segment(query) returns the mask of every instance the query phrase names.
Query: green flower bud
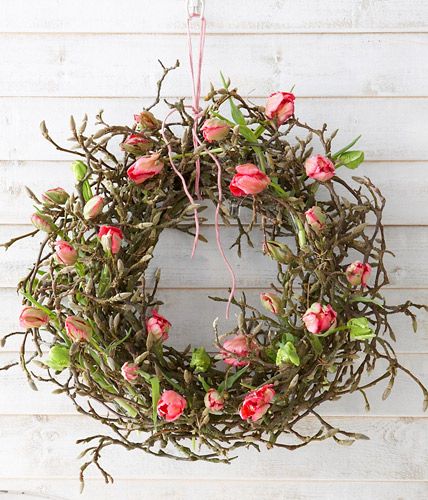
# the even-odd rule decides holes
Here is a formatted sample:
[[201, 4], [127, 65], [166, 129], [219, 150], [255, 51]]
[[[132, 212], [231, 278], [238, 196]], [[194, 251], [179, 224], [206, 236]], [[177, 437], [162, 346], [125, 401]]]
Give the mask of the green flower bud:
[[72, 170], [75, 177], [77, 181], [82, 181], [84, 178], [87, 172], [87, 165], [83, 162], [79, 160], [75, 160], [77, 161], [74, 161], [71, 167]]
[[276, 356], [276, 365], [279, 366], [286, 363], [290, 364], [294, 364], [296, 366], [300, 366], [300, 359], [297, 353], [296, 349], [294, 345], [290, 340], [284, 344], [280, 344], [280, 348], [278, 350]]
[[265, 253], [269, 254], [271, 258], [283, 264], [289, 264], [296, 258], [288, 246], [282, 243], [275, 241], [271, 240], [266, 242], [265, 249]]
[[368, 319], [364, 317], [354, 318], [348, 321], [347, 325], [350, 330], [350, 336], [351, 340], [366, 340], [374, 337], [375, 336], [374, 332], [369, 323]]
[[211, 365], [211, 359], [207, 352], [206, 352], [205, 348], [201, 347], [202, 348], [195, 348], [193, 351], [191, 360], [190, 367], [194, 369], [195, 373], [201, 372], [205, 372]]
[[50, 349], [48, 358], [44, 363], [51, 368], [56, 371], [61, 371], [68, 367], [70, 363], [70, 358], [69, 351], [68, 347], [60, 345], [55, 345]]
[[36, 228], [41, 231], [43, 231], [47, 233], [51, 233], [55, 228], [55, 227], [52, 220], [49, 216], [43, 215], [39, 213], [34, 213], [31, 217], [31, 221], [35, 228]]
[[63, 188], [58, 187], [58, 188], [49, 189], [46, 192], [42, 194], [42, 198], [43, 202], [47, 207], [51, 207], [57, 205], [61, 205], [65, 203], [69, 197], [69, 195]]

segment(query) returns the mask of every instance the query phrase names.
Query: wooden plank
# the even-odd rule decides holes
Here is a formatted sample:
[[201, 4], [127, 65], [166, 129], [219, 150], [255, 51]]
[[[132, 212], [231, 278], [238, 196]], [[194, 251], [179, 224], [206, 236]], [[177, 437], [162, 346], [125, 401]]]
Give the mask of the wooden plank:
[[[356, 481], [379, 480], [427, 480], [428, 466], [425, 455], [427, 443], [426, 418], [369, 418], [359, 419], [352, 417], [332, 419], [332, 425], [371, 435], [371, 441], [361, 441], [354, 444], [352, 449], [329, 442], [311, 445], [292, 452], [277, 449], [258, 453], [254, 450], [238, 450], [239, 458], [228, 465], [214, 465], [204, 462], [180, 462], [148, 456], [137, 452], [130, 454], [123, 449], [106, 450], [102, 462], [118, 480], [127, 478], [150, 479], [157, 482], [166, 476], [170, 480], [195, 479], [209, 479], [221, 482], [238, 478], [242, 480], [283, 480], [285, 476], [294, 480], [350, 480]], [[76, 439], [100, 432], [99, 424], [83, 417], [34, 417], [0, 416], [2, 443], [0, 450], [1, 469], [0, 477], [42, 479], [52, 478], [77, 479], [79, 462], [75, 455], [83, 448], [72, 445]], [[314, 430], [314, 419], [308, 419], [302, 427], [303, 432]], [[98, 471], [89, 469], [86, 477], [98, 477]], [[319, 459], [321, 452], [323, 459]]]
[[83, 494], [79, 493], [79, 481], [70, 479], [30, 479], [26, 478], [2, 479], [2, 491], [8, 492], [7, 500], [23, 500], [37, 498], [49, 500], [64, 500], [63, 494], [67, 491], [67, 500], [93, 500], [101, 497], [105, 500], [128, 500], [154, 498], [161, 500], [199, 500], [203, 494], [204, 500], [234, 500], [239, 497], [248, 500], [267, 500], [273, 498], [280, 500], [330, 500], [334, 498], [349, 500], [356, 498], [367, 500], [426, 500], [428, 485], [427, 481], [372, 481], [368, 482], [358, 481], [314, 481], [309, 478], [302, 481], [295, 481], [291, 479], [280, 479], [275, 481], [246, 479], [242, 480], [213, 480], [208, 478], [174, 479], [163, 477], [157, 480], [129, 479], [115, 481], [113, 485], [105, 485], [102, 480], [92, 479], [86, 480]]
[[[234, 0], [234, 2], [224, 2], [220, 8], [207, 2], [206, 13], [208, 20], [208, 28], [210, 32], [233, 33], [254, 32], [258, 33], [273, 32], [281, 33], [292, 32], [313, 32], [394, 31], [401, 32], [422, 31], [427, 29], [428, 8], [425, 0], [377, 0], [373, 2], [362, 0], [332, 0], [320, 3], [316, 0], [301, 0], [297, 3], [293, 0], [266, 0], [262, 3], [258, 0]], [[128, 0], [125, 8], [114, 0], [75, 0], [71, 3], [65, 3], [58, 0], [39, 0], [35, 3], [29, 0], [2, 0], [2, 15], [0, 19], [0, 32], [109, 32], [142, 33], [146, 32], [169, 33], [174, 32], [185, 33], [185, 15], [182, 3], [172, 0], [159, 0], [151, 7], [146, 0], [144, 5], [138, 0]]]
[[[364, 135], [358, 146], [366, 152], [366, 161], [399, 161], [428, 160], [425, 136], [420, 132], [425, 128], [428, 111], [428, 99], [329, 99], [315, 98], [298, 100], [296, 104], [296, 114], [311, 125], [320, 127], [324, 122], [328, 122], [330, 131], [341, 129], [335, 141], [337, 149], [347, 144], [360, 133]], [[70, 136], [68, 115], [72, 114], [81, 120], [85, 112], [89, 114], [89, 124], [95, 123], [95, 114], [101, 109], [105, 109], [105, 119], [112, 124], [132, 124], [132, 115], [154, 101], [151, 99], [98, 98], [76, 99], [63, 98], [59, 99], [35, 98], [0, 98], [0, 125], [2, 132], [0, 143], [0, 160], [22, 161], [27, 160], [63, 160], [72, 161], [73, 157], [57, 151], [41, 137], [39, 125], [44, 118], [52, 135], [61, 145], [70, 146], [66, 139]], [[159, 118], [165, 117], [165, 106], [160, 106], [156, 113]], [[409, 117], [405, 120], [397, 120], [397, 116]], [[89, 131], [95, 128], [89, 127]]]
[[[399, 372], [391, 395], [386, 402], [382, 400], [382, 394], [386, 387], [387, 381], [367, 391], [371, 407], [370, 412], [366, 412], [364, 400], [359, 393], [350, 394], [338, 401], [325, 403], [319, 410], [322, 415], [339, 416], [348, 416], [357, 415], [362, 417], [385, 416], [423, 416], [423, 397], [419, 388], [406, 374]], [[0, 415], [17, 415], [38, 414], [43, 415], [62, 414], [73, 415], [77, 412], [71, 401], [64, 395], [51, 394], [55, 387], [47, 383], [37, 383], [38, 391], [33, 391], [29, 386], [21, 369], [17, 367], [4, 372], [0, 372], [1, 393], [0, 398]], [[399, 359], [402, 364], [413, 371], [424, 383], [428, 385], [428, 354], [400, 354]], [[0, 353], [0, 367], [15, 361], [19, 358], [17, 353]], [[385, 367], [382, 363], [379, 363], [374, 373], [366, 378], [367, 383], [382, 374]], [[168, 343], [172, 345], [185, 344], [179, 337], [175, 328], [171, 333], [171, 337]], [[181, 330], [182, 336], [187, 335], [187, 330]], [[20, 393], [19, 399], [15, 396]], [[199, 341], [196, 345], [200, 345]]]
[[[207, 37], [202, 89], [207, 89], [210, 82], [218, 82], [220, 68], [246, 94], [264, 96], [278, 89], [286, 90], [296, 85], [295, 94], [305, 96], [428, 96], [428, 59], [426, 55], [428, 34], [407, 34], [321, 35], [254, 35], [241, 37], [218, 35]], [[0, 70], [0, 96], [7, 96], [152, 96], [159, 76], [158, 58], [166, 64], [174, 57], [186, 61], [186, 37], [162, 35], [96, 35], [2, 34], [0, 38], [0, 50], [2, 54], [2, 64]], [[167, 94], [186, 95], [191, 91], [187, 65], [166, 80], [164, 89]], [[405, 71], [397, 61], [406, 61]]]
[[[190, 260], [190, 254], [192, 241], [190, 236], [176, 230], [167, 230], [162, 235], [147, 274], [150, 278], [159, 266], [162, 270], [161, 285], [165, 288], [222, 288], [226, 290], [229, 285], [230, 277], [216, 246], [213, 226], [201, 228], [210, 243], [200, 243], [194, 259]], [[425, 265], [425, 256], [428, 250], [428, 232], [424, 226], [391, 226], [386, 228], [386, 237], [389, 249], [395, 253], [396, 258], [389, 255], [385, 257], [389, 273], [391, 288], [427, 288], [428, 270]], [[262, 254], [262, 232], [256, 229], [253, 233], [253, 249], [243, 245], [242, 259], [238, 258], [234, 250], [228, 250], [237, 237], [236, 227], [224, 227], [221, 232], [221, 237], [224, 247], [238, 278], [238, 287], [265, 289], [276, 275], [274, 261]], [[24, 276], [28, 267], [35, 259], [39, 238], [18, 241], [11, 251], [0, 250], [0, 287], [15, 287], [17, 282]], [[17, 235], [30, 231], [33, 226], [0, 226], [0, 241], [3, 242]]]
[[[230, 320], [225, 320], [225, 307], [224, 303], [210, 301], [209, 296], [225, 296], [225, 289], [176, 290], [160, 289], [158, 295], [159, 299], [163, 301], [162, 312], [173, 324], [172, 342], [177, 348], [184, 349], [189, 343], [193, 345], [202, 345], [212, 350], [213, 336], [212, 322], [215, 318], [219, 317], [219, 328], [222, 333], [230, 331], [236, 324], [236, 310], [233, 306]], [[397, 337], [395, 348], [398, 353], [428, 353], [428, 313], [421, 311], [418, 315], [418, 333], [414, 335], [409, 318], [403, 315], [396, 315], [391, 318], [391, 322]], [[0, 301], [2, 312], [0, 336], [13, 331], [20, 331], [18, 320], [19, 313], [21, 309], [21, 299], [13, 288], [0, 288]], [[428, 304], [428, 290], [399, 290], [387, 289], [384, 294], [388, 303], [393, 304], [399, 303], [406, 299], [410, 299], [417, 303]], [[19, 336], [9, 340], [1, 352], [19, 351], [20, 340]], [[258, 306], [259, 302], [259, 290], [249, 289], [246, 293], [249, 303]]]
[[[428, 162], [401, 162], [391, 163], [385, 162], [377, 163], [367, 162], [356, 171], [343, 168], [337, 172], [339, 176], [351, 182], [351, 176], [368, 176], [380, 188], [387, 200], [387, 204], [384, 214], [384, 223], [396, 225], [428, 225], [428, 213], [426, 209], [428, 186]], [[74, 188], [73, 177], [70, 170], [70, 162], [32, 162], [8, 161], [0, 163], [0, 224], [26, 224], [33, 209], [33, 201], [26, 195], [25, 186], [29, 186], [36, 194], [41, 194], [45, 189], [60, 186], [71, 192]], [[412, 204], [403, 204], [402, 200], [406, 198], [412, 192]]]

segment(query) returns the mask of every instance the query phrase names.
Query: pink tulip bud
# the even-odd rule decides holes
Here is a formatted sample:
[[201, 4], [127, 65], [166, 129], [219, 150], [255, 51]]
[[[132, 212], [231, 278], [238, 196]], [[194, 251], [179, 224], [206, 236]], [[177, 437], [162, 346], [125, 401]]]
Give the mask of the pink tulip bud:
[[152, 335], [155, 340], [163, 342], [169, 338], [168, 333], [171, 327], [171, 323], [167, 319], [160, 315], [154, 310], [151, 317], [146, 320], [147, 333]]
[[209, 142], [220, 141], [224, 139], [228, 134], [230, 130], [230, 127], [227, 122], [216, 118], [208, 119], [204, 122], [202, 127], [202, 131], [204, 139]]
[[132, 166], [128, 168], [127, 173], [128, 177], [136, 184], [140, 184], [153, 177], [160, 173], [162, 171], [164, 164], [160, 159], [159, 161], [160, 154], [156, 153], [149, 156], [140, 157], [136, 161]]
[[209, 389], [204, 398], [204, 402], [206, 407], [210, 413], [216, 414], [220, 414], [224, 407], [224, 399], [218, 391], [213, 388]]
[[223, 359], [224, 363], [234, 366], [244, 366], [249, 364], [249, 361], [241, 358], [247, 358], [251, 351], [257, 351], [257, 345], [254, 340], [247, 339], [247, 337], [242, 334], [239, 334], [224, 342], [220, 353]]
[[165, 390], [162, 394], [158, 402], [157, 407], [157, 412], [160, 417], [168, 422], [172, 422], [178, 419], [183, 413], [187, 405], [186, 399], [176, 392], [172, 390]]
[[155, 118], [151, 112], [145, 110], [138, 115], [134, 115], [134, 119], [137, 125], [137, 130], [158, 130], [161, 126], [161, 122]]
[[78, 256], [77, 252], [72, 245], [67, 242], [63, 240], [58, 240], [60, 241], [55, 242], [55, 254], [57, 262], [61, 264], [68, 265], [73, 265], [77, 260]]
[[54, 227], [52, 219], [48, 216], [39, 214], [40, 213], [34, 213], [31, 217], [31, 221], [34, 226], [38, 229], [47, 233], [49, 233], [53, 231]]
[[149, 139], [139, 134], [130, 134], [125, 141], [120, 144], [121, 149], [135, 156], [139, 156], [145, 153], [151, 149], [154, 143]]
[[274, 314], [279, 314], [283, 312], [283, 306], [281, 298], [277, 294], [271, 293], [261, 293], [260, 296], [261, 302], [265, 309]]
[[73, 340], [74, 342], [87, 341], [89, 340], [92, 334], [92, 329], [90, 325], [81, 318], [77, 316], [68, 316], [65, 321], [65, 326], [66, 332], [69, 338]]
[[261, 419], [267, 412], [275, 395], [275, 391], [273, 388], [273, 384], [267, 384], [254, 391], [247, 394], [239, 411], [240, 416], [244, 421], [249, 419], [255, 422]]
[[280, 92], [272, 93], [267, 100], [266, 106], [265, 113], [268, 119], [272, 120], [279, 126], [286, 122], [294, 113], [294, 105], [295, 97], [292, 93]]
[[104, 198], [100, 195], [96, 195], [91, 198], [85, 205], [83, 209], [83, 214], [85, 219], [89, 220], [95, 218], [102, 212], [104, 205]]
[[48, 324], [49, 320], [49, 316], [43, 311], [37, 308], [29, 306], [25, 306], [22, 310], [19, 319], [19, 323], [21, 327], [26, 329], [33, 328], [39, 328]]
[[257, 166], [253, 164], [244, 164], [236, 166], [236, 172], [230, 184], [230, 190], [233, 195], [238, 197], [257, 194], [263, 191], [271, 183], [270, 179], [266, 174], [259, 170]]
[[51, 207], [57, 205], [61, 205], [65, 203], [69, 198], [69, 194], [62, 188], [58, 187], [58, 188], [49, 189], [44, 193], [42, 194], [42, 198], [43, 202], [46, 206]]
[[355, 261], [347, 267], [346, 272], [346, 277], [349, 283], [354, 286], [358, 286], [361, 285], [365, 287], [367, 285], [367, 281], [372, 271], [372, 267], [368, 264], [365, 264], [359, 261]]
[[305, 324], [307, 330], [314, 334], [320, 334], [333, 328], [336, 326], [336, 322], [337, 314], [330, 305], [323, 306], [319, 303], [313, 303], [309, 309], [305, 313], [302, 319]]
[[325, 227], [326, 217], [324, 213], [320, 207], [315, 206], [305, 211], [306, 220], [308, 224], [316, 233], [320, 233]]
[[325, 157], [320, 155], [316, 155], [309, 158], [305, 161], [305, 168], [307, 176], [316, 180], [323, 182], [330, 180], [335, 174], [335, 167], [332, 161]]
[[99, 228], [98, 237], [105, 252], [111, 252], [112, 254], [116, 254], [120, 251], [121, 245], [123, 238], [123, 232], [118, 227], [104, 225]]
[[136, 380], [138, 377], [138, 365], [131, 363], [125, 362], [127, 363], [124, 363], [121, 369], [121, 373], [124, 379], [128, 381], [128, 382], [132, 382]]

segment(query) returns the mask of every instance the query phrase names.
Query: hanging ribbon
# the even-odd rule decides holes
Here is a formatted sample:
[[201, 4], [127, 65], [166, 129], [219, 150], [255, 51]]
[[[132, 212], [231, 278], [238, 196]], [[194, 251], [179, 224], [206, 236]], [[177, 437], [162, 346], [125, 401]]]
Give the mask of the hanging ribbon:
[[[194, 149], [197, 149], [202, 144], [198, 137], [198, 123], [204, 111], [200, 108], [201, 90], [201, 75], [203, 60], [206, 31], [206, 20], [204, 14], [204, 0], [187, 0], [187, 35], [188, 43], [189, 63], [192, 82], [192, 105], [185, 108], [191, 108], [194, 119], [192, 129], [192, 136]], [[236, 278], [233, 269], [226, 256], [221, 242], [219, 220], [220, 209], [223, 197], [221, 181], [222, 179], [222, 172], [221, 165], [218, 158], [207, 149], [207, 153], [216, 165], [217, 169], [218, 202], [216, 207], [215, 216], [215, 229], [217, 246], [231, 277], [231, 289], [227, 303], [226, 314], [226, 318], [229, 318], [230, 306], [236, 290]], [[164, 140], [167, 145], [169, 159], [171, 166], [182, 182], [183, 189], [190, 203], [194, 206], [195, 234], [192, 250], [192, 257], [194, 256], [199, 238], [200, 230], [199, 218], [196, 204], [194, 199], [187, 186], [184, 178], [175, 165], [172, 148], [166, 136], [166, 124], [170, 116], [178, 110], [172, 109], [167, 115], [162, 124], [161, 133]], [[200, 22], [199, 37], [199, 48], [197, 64], [195, 68], [194, 61], [191, 28], [191, 23], [194, 18], [198, 18]], [[195, 161], [196, 172], [195, 175], [195, 194], [198, 200], [201, 198], [200, 193], [200, 179], [201, 167], [199, 155]]]

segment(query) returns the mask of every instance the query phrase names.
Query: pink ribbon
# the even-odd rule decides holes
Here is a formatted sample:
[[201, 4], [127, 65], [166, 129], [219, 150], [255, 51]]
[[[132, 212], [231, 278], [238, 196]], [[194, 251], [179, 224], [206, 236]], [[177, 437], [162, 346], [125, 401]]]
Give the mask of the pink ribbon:
[[[192, 109], [194, 120], [192, 130], [193, 145], [196, 150], [202, 144], [198, 137], [198, 122], [202, 115], [202, 110], [200, 106], [201, 90], [201, 73], [203, 60], [206, 31], [206, 20], [203, 13], [195, 8], [191, 13], [188, 9], [187, 30], [189, 61], [193, 92], [192, 106], [185, 106]], [[236, 290], [236, 278], [233, 269], [226, 256], [221, 242], [219, 220], [220, 209], [223, 197], [221, 181], [222, 177], [221, 165], [218, 158], [207, 149], [207, 153], [214, 162], [217, 168], [218, 201], [215, 213], [215, 229], [217, 246], [231, 277], [231, 289], [227, 303], [226, 314], [226, 318], [229, 319], [230, 306]], [[166, 136], [165, 129], [168, 118], [177, 110], [173, 108], [167, 115], [162, 124], [161, 133], [164, 140], [167, 145], [169, 159], [171, 166], [182, 182], [184, 192], [192, 205], [196, 205], [194, 199], [189, 191], [183, 176], [176, 167], [174, 161], [172, 148]], [[194, 18], [200, 18], [199, 48], [198, 63], [195, 71], [191, 31], [191, 23]], [[200, 228], [199, 218], [196, 206], [194, 209], [195, 233], [191, 256], [193, 257], [199, 240]], [[200, 175], [201, 171], [200, 158], [197, 157], [195, 163], [196, 167], [195, 186], [195, 195], [200, 200]]]

